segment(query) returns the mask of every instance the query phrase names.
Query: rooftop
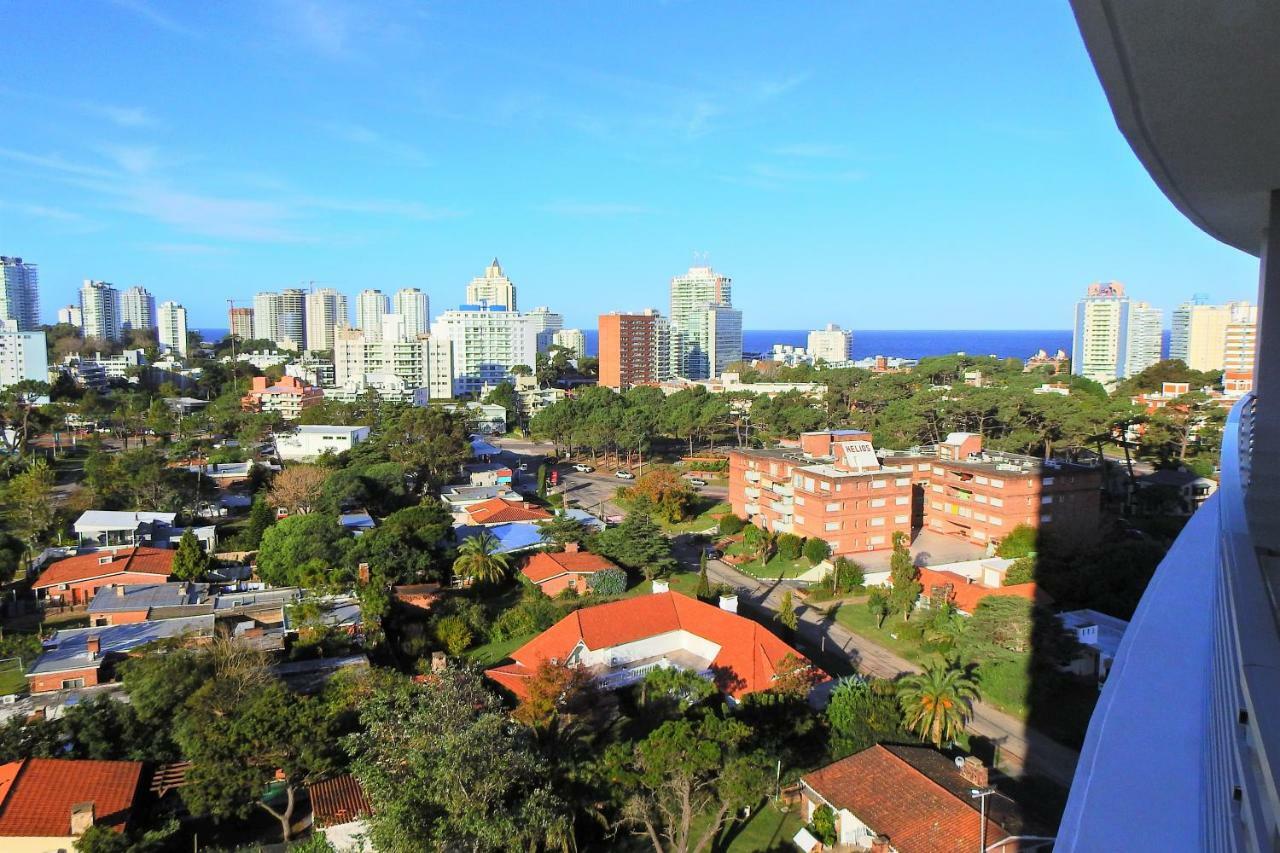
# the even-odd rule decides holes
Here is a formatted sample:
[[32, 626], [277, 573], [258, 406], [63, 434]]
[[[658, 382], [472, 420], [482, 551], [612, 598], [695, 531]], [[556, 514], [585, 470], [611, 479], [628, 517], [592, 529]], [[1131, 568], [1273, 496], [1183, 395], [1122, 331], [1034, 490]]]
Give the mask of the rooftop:
[[358, 781], [351, 774], [347, 774], [307, 785], [315, 821], [320, 827], [328, 827], [348, 823], [369, 816], [372, 812], [372, 807]]
[[353, 435], [358, 432], [363, 431], [367, 431], [371, 428], [364, 426], [329, 425], [301, 425], [295, 428], [295, 432], [299, 434], [314, 434], [318, 435], [333, 434], [340, 434]]
[[524, 576], [534, 583], [541, 583], [558, 576], [568, 573], [589, 573], [617, 567], [613, 563], [604, 557], [584, 551], [540, 552], [533, 555], [527, 560], [521, 571]]
[[143, 546], [135, 546], [130, 548], [114, 552], [98, 551], [67, 558], [54, 563], [44, 570], [32, 588], [40, 589], [68, 583], [74, 583], [126, 572], [156, 575], [159, 580], [167, 579], [171, 573], [175, 551]]
[[173, 525], [176, 519], [176, 513], [139, 511], [88, 510], [81, 514], [74, 524], [74, 528], [78, 531], [82, 529], [121, 529], [132, 530], [143, 524], [153, 524], [158, 523], [169, 526]]
[[[213, 636], [215, 621], [213, 614], [190, 617], [132, 623], [121, 625], [58, 630], [45, 645], [45, 649], [28, 670], [27, 675], [33, 675], [96, 668], [107, 655], [124, 654], [152, 642], [186, 636], [203, 638]], [[88, 651], [88, 640], [95, 637], [99, 640], [100, 652], [95, 654]]]
[[64, 838], [71, 836], [71, 815], [74, 807], [83, 803], [92, 803], [95, 817], [94, 824], [124, 831], [142, 783], [144, 765], [140, 762], [30, 758], [0, 766], [0, 837]]
[[183, 582], [156, 584], [120, 585], [100, 587], [89, 605], [88, 612], [92, 614], [145, 610], [167, 607], [186, 607], [202, 605], [209, 606], [208, 597], [209, 585]]
[[551, 513], [536, 505], [519, 501], [511, 501], [500, 498], [494, 498], [470, 506], [465, 509], [471, 523], [479, 525], [520, 522], [544, 521], [552, 518]]

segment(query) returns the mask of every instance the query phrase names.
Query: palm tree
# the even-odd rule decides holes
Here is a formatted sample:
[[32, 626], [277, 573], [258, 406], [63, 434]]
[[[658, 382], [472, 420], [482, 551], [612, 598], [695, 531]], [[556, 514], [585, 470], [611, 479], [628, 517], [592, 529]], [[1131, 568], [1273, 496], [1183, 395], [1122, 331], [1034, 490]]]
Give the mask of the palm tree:
[[904, 712], [908, 729], [938, 747], [956, 738], [972, 715], [972, 704], [979, 699], [978, 684], [968, 673], [952, 662], [928, 664], [923, 672], [907, 676], [899, 683], [898, 698]]
[[944, 604], [935, 610], [925, 628], [925, 638], [927, 642], [944, 650], [948, 650], [952, 648], [958, 643], [966, 625], [965, 620], [950, 604]]
[[510, 570], [510, 559], [508, 555], [499, 551], [500, 544], [497, 538], [485, 531], [464, 541], [458, 551], [459, 555], [452, 566], [456, 574], [482, 582], [496, 582], [504, 578]]

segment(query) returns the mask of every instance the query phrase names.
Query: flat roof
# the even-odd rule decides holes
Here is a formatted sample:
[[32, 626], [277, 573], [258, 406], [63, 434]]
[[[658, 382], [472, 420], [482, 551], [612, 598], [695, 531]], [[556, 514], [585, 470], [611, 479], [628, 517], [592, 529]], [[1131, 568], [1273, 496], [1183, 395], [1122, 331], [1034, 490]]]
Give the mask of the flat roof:
[[367, 431], [371, 428], [367, 426], [323, 425], [301, 425], [296, 428], [295, 432], [299, 434], [321, 434], [344, 433], [349, 435], [361, 431]]
[[174, 607], [207, 604], [208, 584], [189, 584], [181, 581], [155, 584], [134, 584], [119, 586], [103, 586], [98, 589], [88, 608], [88, 613], [106, 613], [126, 611], [147, 610], [158, 607]]
[[[27, 676], [72, 670], [96, 668], [107, 654], [125, 654], [137, 648], [159, 640], [175, 638], [188, 634], [199, 637], [213, 636], [215, 621], [213, 614], [190, 617], [133, 623], [122, 625], [59, 630], [27, 672]], [[92, 637], [97, 637], [100, 643], [99, 655], [91, 655], [87, 649], [87, 641]]]

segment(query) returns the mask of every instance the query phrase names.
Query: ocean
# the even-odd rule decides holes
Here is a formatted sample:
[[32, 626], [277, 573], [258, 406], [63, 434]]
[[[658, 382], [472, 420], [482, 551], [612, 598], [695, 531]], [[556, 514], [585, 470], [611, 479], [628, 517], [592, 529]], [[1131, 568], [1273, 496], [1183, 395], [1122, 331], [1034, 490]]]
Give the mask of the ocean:
[[[1070, 352], [1072, 332], [1065, 330], [854, 330], [854, 359], [879, 355], [906, 358], [917, 358], [961, 352], [971, 355], [989, 355], [1025, 359], [1041, 348], [1052, 354], [1059, 349]], [[745, 352], [762, 353], [770, 351], [775, 344], [805, 347], [809, 330], [743, 330], [743, 347]], [[588, 355], [597, 354], [598, 334], [596, 329], [584, 329]], [[219, 340], [229, 332], [226, 328], [197, 329], [206, 340]]]

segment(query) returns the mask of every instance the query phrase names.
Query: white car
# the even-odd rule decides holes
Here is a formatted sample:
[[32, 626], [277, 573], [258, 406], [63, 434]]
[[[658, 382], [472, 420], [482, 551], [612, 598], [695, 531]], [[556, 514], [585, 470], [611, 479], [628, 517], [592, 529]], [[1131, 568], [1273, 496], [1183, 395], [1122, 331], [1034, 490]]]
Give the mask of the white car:
[[592, 466], [585, 464], [578, 463], [572, 466], [575, 471], [582, 473], [590, 473], [595, 470]]
[[628, 471], [623, 470], [619, 470], [615, 472], [615, 477], [626, 480], [630, 480], [635, 479], [635, 475]]
[[697, 487], [707, 486], [709, 484], [706, 480], [699, 478], [688, 478], [687, 481], [690, 485]]

